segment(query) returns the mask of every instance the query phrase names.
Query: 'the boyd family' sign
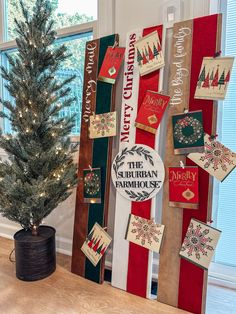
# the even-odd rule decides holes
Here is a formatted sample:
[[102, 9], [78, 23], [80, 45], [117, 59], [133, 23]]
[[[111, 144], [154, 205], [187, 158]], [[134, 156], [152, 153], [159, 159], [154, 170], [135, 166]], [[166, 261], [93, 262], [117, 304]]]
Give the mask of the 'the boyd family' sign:
[[120, 152], [116, 156], [113, 162], [112, 169], [112, 179], [115, 186], [119, 193], [126, 198], [132, 201], [144, 201], [154, 197], [160, 190], [163, 184], [164, 180], [165, 172], [163, 163], [160, 157], [155, 150], [145, 145], [135, 144], [135, 145], [126, 147]]

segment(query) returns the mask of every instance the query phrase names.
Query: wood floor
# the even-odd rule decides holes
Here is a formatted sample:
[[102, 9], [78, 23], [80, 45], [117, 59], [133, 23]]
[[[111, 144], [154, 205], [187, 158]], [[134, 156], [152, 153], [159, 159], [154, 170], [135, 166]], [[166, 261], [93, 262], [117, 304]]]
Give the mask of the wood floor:
[[13, 245], [13, 241], [0, 238], [0, 314], [150, 314], [180, 314], [185, 312], [163, 304], [134, 296], [118, 289], [113, 288], [108, 284], [99, 285], [72, 274], [67, 270], [69, 266], [69, 261], [60, 255], [58, 257], [58, 266], [56, 272], [48, 278], [40, 281], [30, 283], [21, 281], [15, 278], [14, 270], [15, 265], [10, 262], [8, 257]]
[[[102, 285], [98, 285], [70, 273], [70, 257], [60, 254], [57, 257], [57, 270], [53, 275], [44, 280], [31, 283], [21, 281], [15, 278], [15, 265], [10, 262], [8, 258], [13, 245], [12, 241], [0, 237], [0, 314], [140, 314], [160, 314], [164, 313], [175, 314], [188, 313], [154, 301], [147, 300], [134, 296], [112, 287], [107, 283]], [[236, 314], [236, 290], [226, 289], [218, 286], [208, 285], [207, 308], [207, 314]]]

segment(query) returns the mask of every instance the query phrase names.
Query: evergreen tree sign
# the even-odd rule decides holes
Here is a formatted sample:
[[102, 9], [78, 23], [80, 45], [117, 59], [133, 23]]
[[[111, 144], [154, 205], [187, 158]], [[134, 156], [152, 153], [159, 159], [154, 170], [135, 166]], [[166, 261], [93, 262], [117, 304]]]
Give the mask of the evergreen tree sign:
[[[139, 67], [139, 71], [141, 76], [148, 74], [163, 67], [165, 63], [164, 58], [162, 52], [158, 31], [156, 30], [152, 32], [136, 41], [134, 45], [137, 52], [137, 59]], [[138, 52], [140, 52], [140, 56], [139, 54]]]
[[[112, 239], [106, 231], [97, 223], [95, 223], [91, 231], [83, 244], [81, 248], [81, 250], [92, 264], [96, 267], [98, 263], [103, 256], [108, 247], [111, 242]], [[93, 236], [88, 236], [91, 235]]]
[[25, 22], [15, 21], [18, 35], [16, 39], [18, 50], [17, 56], [13, 58], [9, 56], [10, 70], [1, 67], [2, 76], [6, 81], [6, 87], [11, 96], [15, 99], [14, 103], [1, 100], [1, 104], [9, 110], [9, 115], [1, 111], [1, 117], [9, 119], [14, 133], [5, 135], [1, 133], [0, 138], [0, 147], [7, 152], [9, 160], [0, 163], [0, 213], [5, 217], [20, 224], [24, 229], [31, 229], [33, 234], [37, 235], [38, 227], [42, 222], [59, 204], [68, 198], [77, 182], [76, 168], [73, 162], [72, 155], [73, 151], [70, 151], [70, 141], [68, 136], [74, 124], [74, 117], [68, 117], [59, 118], [58, 114], [60, 110], [71, 105], [74, 99], [70, 97], [70, 89], [67, 85], [72, 82], [73, 77], [60, 82], [55, 78], [62, 61], [69, 57], [65, 46], [53, 47], [57, 33], [53, 29], [53, 22], [50, 18], [53, 8], [48, 0], [37, 0], [31, 17], [24, 8], [23, 1], [20, 2]]
[[227, 88], [229, 84], [230, 78], [230, 73], [232, 70], [233, 63], [234, 61], [234, 57], [203, 57], [202, 63], [195, 93], [194, 98], [201, 99], [220, 100], [224, 100], [227, 92]]

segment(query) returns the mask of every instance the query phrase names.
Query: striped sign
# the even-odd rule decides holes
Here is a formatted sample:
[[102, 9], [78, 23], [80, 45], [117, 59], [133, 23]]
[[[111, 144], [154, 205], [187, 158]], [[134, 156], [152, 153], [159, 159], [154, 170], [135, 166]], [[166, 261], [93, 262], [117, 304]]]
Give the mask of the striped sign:
[[[152, 253], [145, 248], [129, 242], [125, 239], [126, 230], [130, 214], [136, 215], [148, 219], [154, 217], [155, 213], [155, 198], [142, 202], [132, 202], [116, 192], [116, 205], [114, 234], [112, 276], [112, 285], [136, 295], [149, 298], [150, 294], [152, 267]], [[156, 141], [155, 135], [140, 129], [135, 128], [134, 126], [137, 113], [141, 105], [147, 90], [158, 91], [161, 84], [160, 75], [160, 70], [157, 70], [147, 75], [140, 77], [134, 44], [138, 39], [157, 30], [161, 42], [162, 40], [162, 25], [141, 30], [137, 30], [127, 34], [125, 62], [124, 67], [124, 79], [122, 95], [121, 124], [119, 149], [121, 150], [129, 145], [138, 144], [144, 144], [152, 148], [156, 147]]]
[[[89, 121], [90, 117], [93, 113], [98, 114], [114, 111], [115, 86], [104, 82], [97, 81], [97, 77], [100, 69], [108, 46], [113, 46], [118, 40], [118, 34], [105, 37], [87, 42], [86, 46], [84, 75], [83, 98], [80, 141], [79, 160], [79, 166], [78, 173], [79, 181], [77, 189], [74, 229], [72, 265], [72, 272], [98, 283], [103, 283], [105, 261], [104, 258], [98, 263], [96, 267], [88, 260], [81, 250], [81, 248], [88, 234], [96, 222], [103, 227], [107, 224], [108, 209], [110, 178], [112, 139], [112, 138], [105, 138], [89, 139]], [[84, 203], [83, 170], [90, 168], [101, 168], [101, 204], [88, 204]]]
[[[204, 131], [210, 134], [215, 134], [217, 104], [210, 100], [204, 100], [194, 99], [194, 95], [202, 62], [203, 57], [210, 56], [214, 56], [220, 49], [221, 27], [221, 14], [204, 17], [177, 23], [173, 27], [171, 65], [169, 89], [169, 93], [171, 97], [170, 108], [168, 114], [165, 159], [165, 166], [170, 167], [179, 166], [180, 160], [184, 160], [183, 156], [178, 156], [174, 155], [173, 141], [173, 134], [171, 121], [172, 115], [184, 112], [185, 107], [192, 111], [202, 110], [203, 116]], [[194, 218], [206, 223], [211, 219], [212, 179], [210, 175], [199, 167], [199, 209], [195, 210], [169, 207], [168, 175], [164, 186], [164, 190], [162, 214], [162, 222], [166, 227], [165, 240], [164, 238], [160, 259], [158, 282], [158, 301], [198, 314], [205, 312], [206, 293], [207, 281], [207, 272], [195, 265], [179, 257], [179, 252], [182, 242], [187, 230], [190, 220]], [[191, 166], [196, 165], [187, 158], [186, 165]]]

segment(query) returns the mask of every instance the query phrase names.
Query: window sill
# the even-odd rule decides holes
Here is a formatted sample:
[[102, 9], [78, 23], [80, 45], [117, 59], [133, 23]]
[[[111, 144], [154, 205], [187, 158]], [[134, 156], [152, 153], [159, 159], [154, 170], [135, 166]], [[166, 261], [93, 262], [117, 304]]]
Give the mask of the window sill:
[[236, 289], [236, 267], [229, 266], [217, 263], [212, 262], [209, 269], [209, 283], [211, 283], [217, 285], [222, 286], [233, 289]]

